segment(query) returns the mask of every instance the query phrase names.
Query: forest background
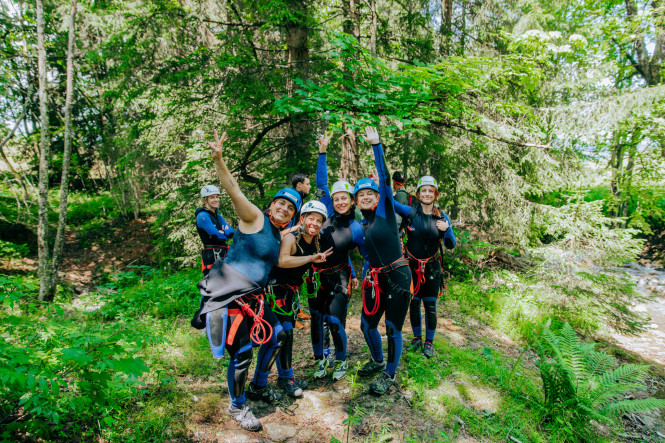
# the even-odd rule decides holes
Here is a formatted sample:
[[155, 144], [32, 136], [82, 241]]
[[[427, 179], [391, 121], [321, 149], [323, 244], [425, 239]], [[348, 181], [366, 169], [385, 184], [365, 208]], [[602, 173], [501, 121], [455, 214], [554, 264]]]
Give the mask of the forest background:
[[[2, 422], [6, 436], [70, 436], [73, 429], [86, 429], [82, 438], [125, 439], [130, 431], [117, 424], [144, 414], [146, 396], [175, 395], [169, 366], [148, 352], [160, 336], [147, 323], [185, 319], [195, 302], [199, 243], [192, 219], [200, 187], [216, 180], [206, 147], [214, 129], [229, 133], [227, 161], [250, 200], [263, 207], [296, 171], [314, 176], [317, 138], [327, 130], [335, 133], [329, 152], [329, 175], [354, 181], [372, 172], [373, 158], [357, 134], [365, 125], [379, 126], [390, 170], [404, 170], [409, 191], [421, 175], [433, 175], [440, 182], [440, 204], [453, 221], [462, 247], [446, 256], [451, 317], [479, 319], [526, 345], [538, 372], [551, 353], [535, 354], [544, 332], [570, 324], [579, 333], [596, 340], [614, 330], [639, 330], [645, 323], [628, 309], [635, 295], [626, 277], [605, 272], [609, 267], [626, 265], [642, 255], [661, 265], [665, 207], [665, 5], [661, 0], [560, 0], [313, 1], [4, 1], [0, 2], [0, 104], [1, 126], [0, 250], [3, 256], [0, 289], [6, 323], [0, 357], [3, 361]], [[591, 427], [588, 415], [565, 426], [538, 408], [524, 412], [525, 423], [512, 430], [528, 440], [582, 438]], [[223, 196], [221, 213], [236, 226], [230, 201]], [[447, 414], [440, 427], [451, 434], [456, 414]], [[163, 435], [191, 435], [191, 430], [175, 426]], [[350, 406], [346, 425], [361, 429]], [[464, 432], [486, 436], [487, 429], [480, 424]], [[506, 406], [494, 419], [507, 420], [512, 410]], [[518, 388], [508, 382], [505, 391], [519, 399]], [[71, 269], [87, 267], [82, 278]], [[171, 302], [155, 302], [167, 293]], [[185, 338], [166, 338], [171, 345]]]

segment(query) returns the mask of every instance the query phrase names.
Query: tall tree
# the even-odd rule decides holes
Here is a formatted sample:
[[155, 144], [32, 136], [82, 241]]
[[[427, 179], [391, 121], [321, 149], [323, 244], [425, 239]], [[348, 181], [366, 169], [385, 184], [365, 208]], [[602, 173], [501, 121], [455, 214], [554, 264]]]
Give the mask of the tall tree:
[[37, 22], [38, 52], [39, 100], [40, 110], [41, 138], [39, 170], [38, 245], [38, 252], [40, 287], [39, 300], [47, 300], [51, 294], [51, 282], [52, 278], [48, 238], [48, 215], [49, 207], [48, 200], [50, 157], [50, 140], [47, 86], [47, 67], [46, 62], [44, 5], [42, 0], [36, 0]]
[[44, 6], [42, 0], [37, 0], [38, 63], [39, 67], [39, 94], [41, 122], [41, 146], [39, 176], [39, 206], [38, 245], [40, 286], [39, 299], [45, 301], [50, 301], [54, 298], [58, 281], [57, 272], [61, 261], [66, 219], [72, 132], [71, 123], [73, 87], [73, 72], [74, 24], [76, 12], [76, 0], [73, 0], [68, 21], [67, 79], [65, 113], [65, 148], [62, 168], [61, 185], [60, 212], [56, 236], [52, 254], [49, 247], [48, 203], [49, 175], [51, 160], [48, 99], [47, 90], [47, 64], [45, 46], [45, 29]]

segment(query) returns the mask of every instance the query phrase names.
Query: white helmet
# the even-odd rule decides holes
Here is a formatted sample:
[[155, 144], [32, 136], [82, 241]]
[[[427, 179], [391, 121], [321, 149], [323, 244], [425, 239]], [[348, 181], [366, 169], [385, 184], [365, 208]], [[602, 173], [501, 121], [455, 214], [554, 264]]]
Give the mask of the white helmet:
[[352, 196], [354, 195], [353, 188], [349, 182], [342, 180], [341, 180], [334, 183], [331, 190], [331, 196], [338, 192], [347, 192]]
[[416, 192], [423, 186], [426, 185], [432, 186], [436, 189], [438, 190], [438, 184], [435, 178], [431, 176], [423, 176], [419, 181], [417, 185]]
[[219, 188], [213, 185], [206, 185], [201, 189], [200, 194], [202, 198], [205, 198], [214, 195], [219, 195], [221, 194]]
[[304, 216], [308, 213], [312, 213], [312, 212], [321, 214], [323, 217], [323, 221], [325, 221], [328, 215], [326, 206], [320, 201], [313, 200], [306, 203], [303, 207], [301, 211], [301, 215]]

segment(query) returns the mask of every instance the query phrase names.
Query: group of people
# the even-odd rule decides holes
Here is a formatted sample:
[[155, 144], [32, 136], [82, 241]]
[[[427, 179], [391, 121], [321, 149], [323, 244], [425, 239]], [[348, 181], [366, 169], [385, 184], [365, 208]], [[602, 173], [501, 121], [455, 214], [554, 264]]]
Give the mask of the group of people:
[[[272, 403], [282, 400], [284, 395], [268, 386], [268, 375], [276, 362], [279, 386], [291, 397], [301, 397], [308, 383], [295, 377], [292, 364], [293, 330], [299, 308], [301, 291], [309, 296], [312, 348], [315, 360], [314, 378], [326, 378], [331, 368], [333, 381], [342, 380], [348, 372], [346, 321], [351, 291], [361, 285], [351, 263], [350, 254], [356, 247], [365, 260], [363, 272], [361, 328], [370, 352], [370, 359], [357, 372], [362, 376], [378, 375], [370, 387], [371, 394], [382, 395], [393, 385], [403, 349], [402, 329], [408, 311], [414, 336], [408, 348], [431, 358], [437, 317], [436, 304], [443, 278], [441, 265], [442, 247], [453, 248], [456, 242], [449, 218], [437, 207], [438, 183], [433, 177], [425, 176], [419, 180], [414, 201], [397, 202], [394, 196], [377, 129], [366, 128], [365, 140], [372, 146], [378, 179], [362, 178], [353, 186], [345, 180], [336, 181], [328, 190], [327, 149], [331, 135], [320, 138], [316, 182], [321, 198], [303, 204], [303, 198], [309, 191], [309, 180], [301, 180], [301, 189], [285, 188], [276, 193], [268, 209], [263, 212], [248, 200], [229, 171], [223, 158], [224, 134], [209, 145], [220, 182], [230, 198], [239, 219], [235, 232], [219, 214], [219, 188], [209, 185], [200, 190], [204, 205], [196, 211], [198, 231], [204, 246], [201, 257], [204, 276], [198, 286], [202, 296], [199, 308], [192, 319], [192, 326], [206, 330], [214, 358], [221, 358], [227, 350], [230, 358], [227, 375], [230, 400], [229, 415], [248, 431], [261, 430], [261, 424], [246, 405], [245, 397]], [[254, 345], [259, 347], [257, 364], [252, 380], [245, 390]], [[388, 345], [385, 357], [378, 325], [384, 314]], [[332, 336], [333, 358], [325, 356], [327, 335]], [[423, 343], [420, 305], [422, 300], [425, 312], [425, 339]], [[403, 175], [396, 174], [396, 188], [404, 185]], [[357, 221], [356, 206], [363, 217]], [[226, 243], [232, 236], [234, 240], [229, 248]], [[404, 242], [399, 232], [405, 232]]]

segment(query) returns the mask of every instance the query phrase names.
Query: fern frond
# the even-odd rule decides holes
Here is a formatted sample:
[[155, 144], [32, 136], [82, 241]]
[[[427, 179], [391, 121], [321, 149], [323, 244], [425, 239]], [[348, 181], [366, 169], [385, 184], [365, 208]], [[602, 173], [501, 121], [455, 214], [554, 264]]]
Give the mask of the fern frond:
[[591, 349], [586, 355], [587, 364], [588, 370], [591, 374], [599, 376], [611, 370], [617, 366], [615, 358], [605, 353], [596, 351]]
[[656, 409], [665, 408], [665, 400], [661, 399], [647, 398], [646, 399], [632, 400], [624, 400], [612, 404], [599, 411], [601, 415], [609, 417], [615, 417], [622, 414], [634, 412], [641, 412]]
[[609, 389], [618, 384], [621, 385], [625, 384], [628, 385], [641, 384], [647, 372], [649, 367], [648, 365], [631, 364], [627, 364], [618, 367], [611, 371], [604, 373], [598, 378], [601, 388]]

